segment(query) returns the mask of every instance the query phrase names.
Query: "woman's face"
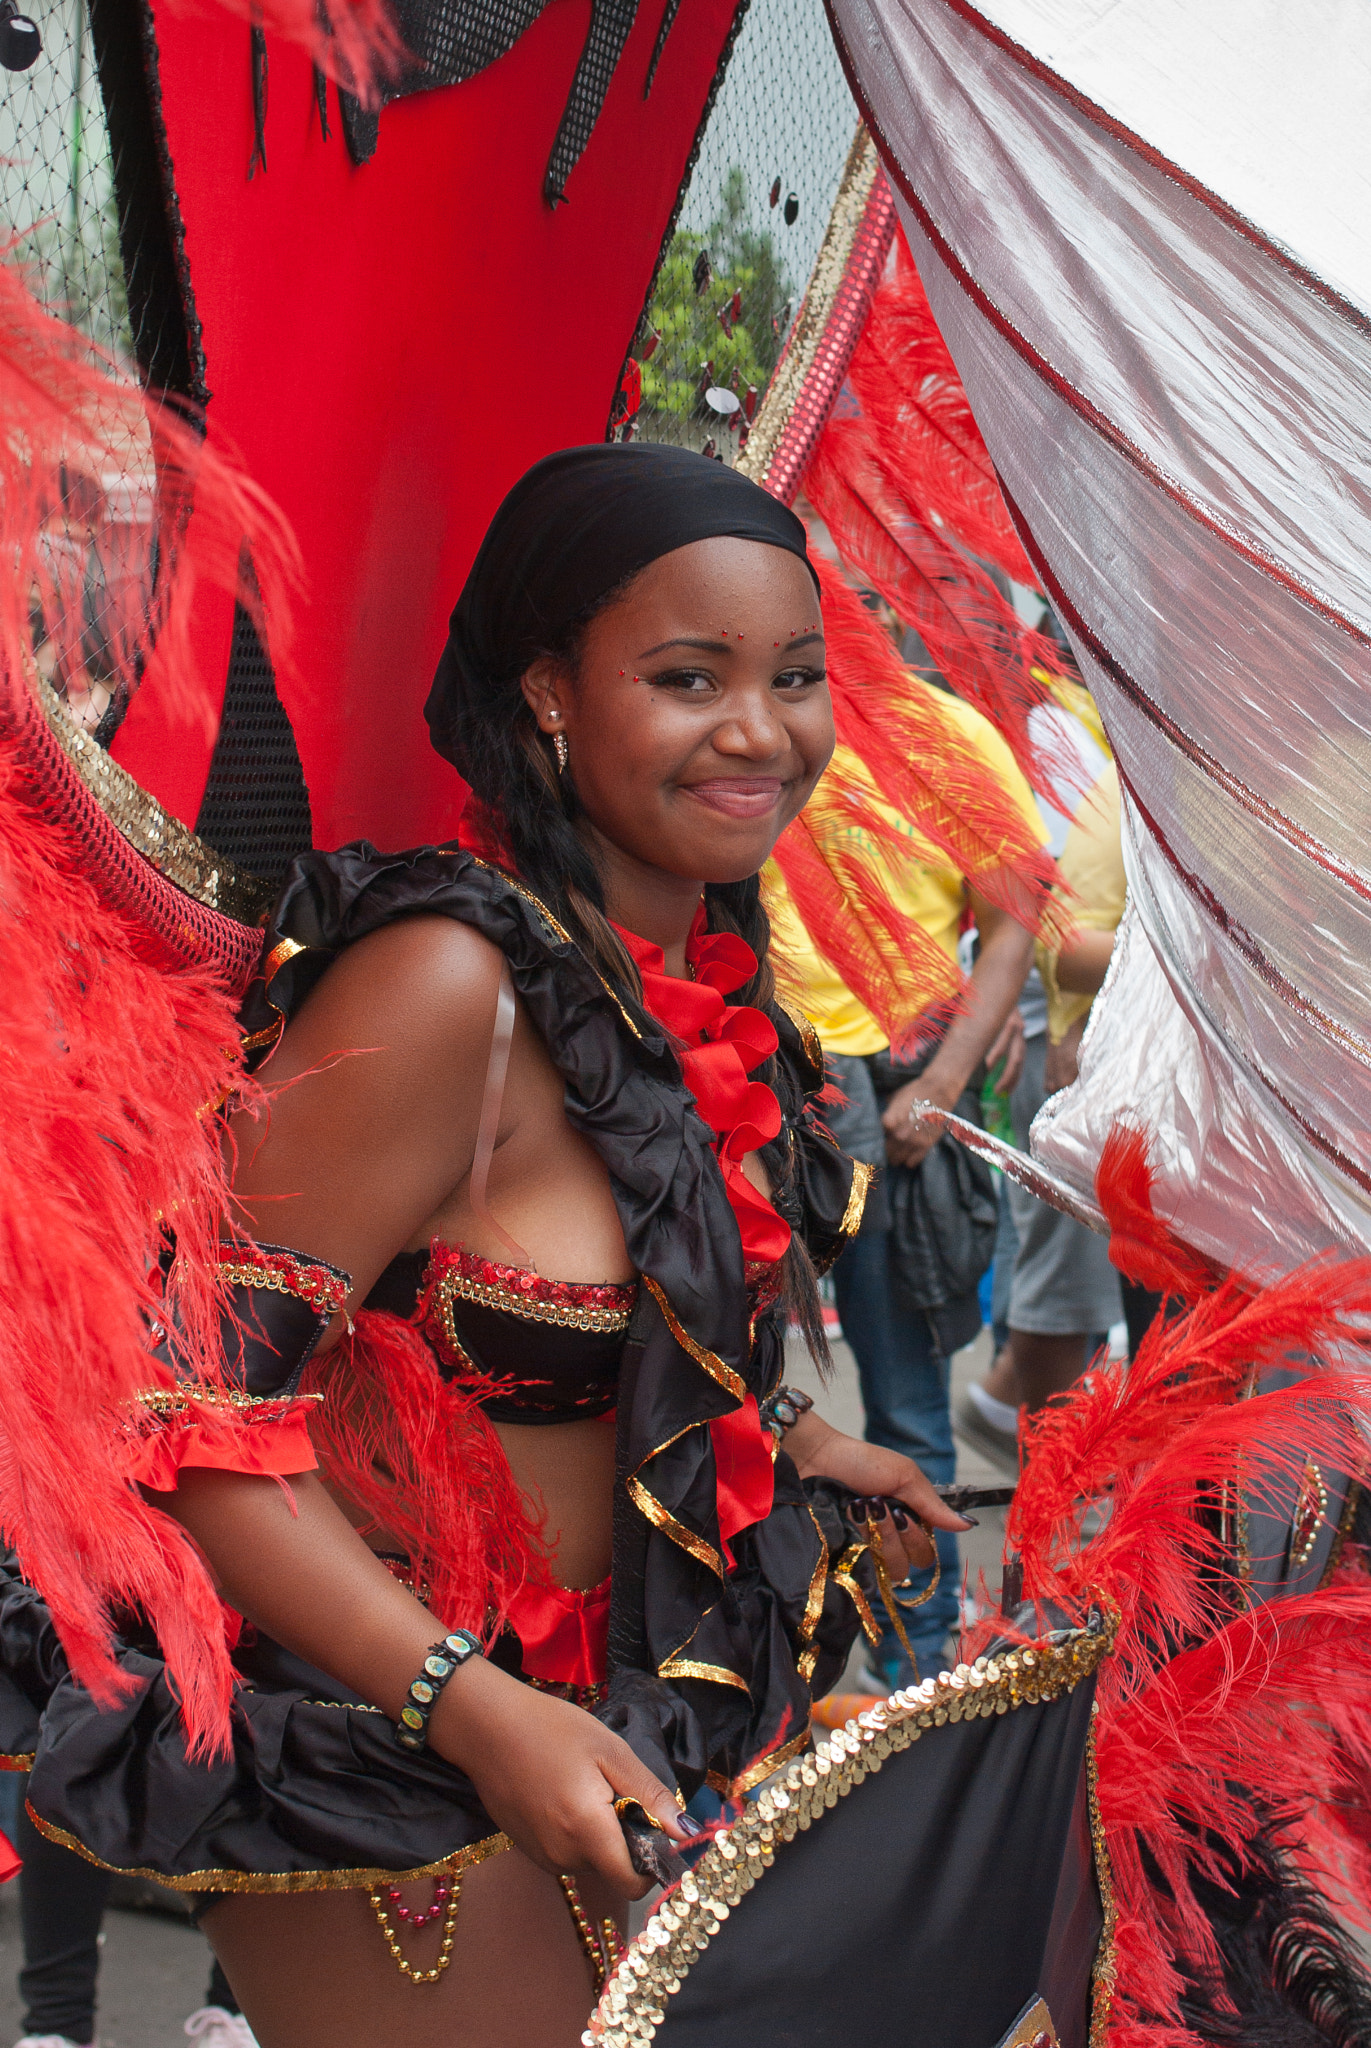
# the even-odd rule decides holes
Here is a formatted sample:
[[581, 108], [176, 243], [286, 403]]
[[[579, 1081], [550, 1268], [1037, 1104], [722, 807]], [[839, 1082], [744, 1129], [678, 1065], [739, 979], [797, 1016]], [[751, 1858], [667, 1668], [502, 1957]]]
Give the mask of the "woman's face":
[[698, 882], [732, 882], [754, 874], [810, 795], [834, 748], [834, 727], [825, 673], [822, 622], [814, 582], [801, 560], [780, 548], [727, 536], [697, 541], [658, 559], [638, 575], [623, 598], [599, 613], [585, 633], [575, 674], [552, 662], [539, 662], [524, 677], [524, 692], [543, 733], [565, 735], [577, 794], [589, 822], [604, 841], [645, 865]]

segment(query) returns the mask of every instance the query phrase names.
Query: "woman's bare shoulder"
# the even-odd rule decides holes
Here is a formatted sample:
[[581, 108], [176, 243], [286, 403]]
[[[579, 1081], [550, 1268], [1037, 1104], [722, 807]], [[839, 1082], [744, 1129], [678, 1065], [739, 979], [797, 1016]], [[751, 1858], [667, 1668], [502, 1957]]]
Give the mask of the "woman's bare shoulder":
[[323, 1039], [332, 1047], [383, 1045], [412, 1057], [428, 1054], [450, 1061], [454, 1054], [488, 1048], [503, 959], [499, 948], [470, 925], [446, 916], [421, 914], [400, 919], [354, 942], [336, 957], [293, 1019], [282, 1042], [280, 1064], [293, 1064], [292, 1051], [302, 1060], [318, 1059]]

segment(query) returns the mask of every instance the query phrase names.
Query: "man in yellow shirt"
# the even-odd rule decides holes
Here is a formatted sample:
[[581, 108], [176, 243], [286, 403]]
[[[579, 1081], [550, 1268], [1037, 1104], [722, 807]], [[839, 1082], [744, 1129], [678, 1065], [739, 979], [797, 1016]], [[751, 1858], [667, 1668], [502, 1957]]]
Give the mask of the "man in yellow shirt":
[[[1018, 1242], [1005, 1313], [1009, 1336], [985, 1381], [968, 1387], [954, 1417], [958, 1434], [1009, 1474], [1018, 1470], [1017, 1430], [1020, 1407], [1035, 1410], [1076, 1381], [1085, 1367], [1088, 1345], [1123, 1318], [1136, 1322], [1140, 1304], [1129, 1299], [1109, 1258], [1107, 1240], [1010, 1183], [1006, 1191]], [[1010, 1101], [1018, 1144], [1027, 1147], [1031, 1123], [1046, 1098], [1075, 1079], [1076, 1057], [1095, 993], [1103, 983], [1126, 898], [1117, 771], [1100, 732], [1097, 739], [1078, 719], [1070, 735], [1080, 754], [1081, 782], [1092, 780], [1084, 797], [1062, 795], [1072, 814], [1054, 813], [1053, 845], [1078, 928], [1070, 944], [1056, 953], [1040, 944], [1036, 955], [1047, 1001], [1045, 1040], [1030, 1041], [1023, 1076]]]
[[[815, 1024], [845, 1104], [830, 1112], [831, 1127], [846, 1151], [886, 1169], [873, 1187], [860, 1231], [832, 1269], [843, 1332], [857, 1359], [869, 1440], [911, 1455], [937, 1484], [954, 1480], [955, 1458], [949, 1409], [949, 1359], [980, 1330], [977, 1284], [992, 1255], [997, 1213], [995, 1186], [987, 1168], [949, 1138], [938, 1139], [913, 1117], [914, 1106], [927, 1099], [979, 1122], [979, 1088], [985, 1062], [1012, 1047], [1017, 1064], [1016, 1004], [1032, 960], [1032, 937], [1014, 919], [985, 900], [910, 823], [893, 818], [908, 840], [908, 860], [896, 871], [883, 862], [892, 894], [954, 963], [968, 911], [974, 917], [980, 940], [964, 1005], [931, 1047], [911, 1062], [892, 1059], [888, 1034], [817, 950], [800, 924], [778, 878], [768, 876], [774, 954], [784, 990]], [[940, 1585], [921, 1605], [931, 1574], [916, 1575], [900, 1599], [921, 1676], [940, 1669], [946, 1637], [959, 1623], [957, 1539], [939, 1533]], [[977, 753], [1045, 843], [1033, 795], [1004, 741], [980, 712], [918, 678], [911, 678]], [[890, 1628], [874, 1655], [881, 1686], [908, 1683], [907, 1662]], [[1012, 1086], [1017, 1071], [1008, 1065], [1000, 1086]]]

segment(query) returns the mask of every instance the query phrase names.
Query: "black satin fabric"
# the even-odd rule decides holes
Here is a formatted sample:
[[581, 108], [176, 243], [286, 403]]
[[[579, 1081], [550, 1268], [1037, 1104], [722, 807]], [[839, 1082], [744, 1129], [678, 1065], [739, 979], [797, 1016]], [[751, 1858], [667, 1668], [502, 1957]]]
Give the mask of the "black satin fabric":
[[[621, 1368], [616, 1533], [610, 1630], [610, 1700], [602, 1712], [650, 1764], [690, 1795], [706, 1773], [729, 1779], [807, 1725], [811, 1699], [837, 1678], [859, 1623], [847, 1594], [829, 1582], [815, 1639], [820, 1649], [810, 1685], [799, 1675], [803, 1618], [820, 1555], [836, 1532], [821, 1525], [836, 1509], [821, 1494], [819, 1518], [783, 1451], [776, 1461], [776, 1505], [767, 1521], [734, 1539], [735, 1572], [721, 1574], [714, 1454], [707, 1422], [737, 1409], [740, 1392], [763, 1399], [782, 1375], [782, 1335], [774, 1311], [752, 1333], [740, 1237], [710, 1140], [666, 1038], [647, 1016], [622, 1008], [582, 953], [554, 927], [530, 893], [476, 856], [448, 845], [390, 855], [360, 841], [332, 853], [311, 853], [294, 862], [264, 938], [264, 960], [288, 937], [301, 949], [249, 993], [242, 1022], [250, 1034], [292, 1015], [341, 949], [403, 916], [441, 913], [471, 925], [503, 950], [519, 997], [564, 1081], [566, 1114], [606, 1165], [631, 1264], [666, 1301], [642, 1286]], [[787, 1136], [795, 1151], [801, 1232], [821, 1270], [842, 1247], [854, 1171], [809, 1107]], [[824, 1086], [821, 1057], [784, 1010], [773, 1009], [781, 1053], [811, 1098]], [[728, 1674], [727, 1678], [671, 1675], [682, 1662]]]
[[776, 1852], [776, 1862], [731, 1913], [667, 2006], [655, 2038], [666, 2048], [834, 2048], [834, 2043], [887, 2042], [910, 2048], [997, 2048], [1029, 2002], [1045, 1997], [1062, 2048], [1088, 2048], [1090, 1982], [1103, 1920], [1092, 1860], [1085, 1761], [1094, 1679], [1055, 1701], [931, 1729]]
[[[775, 1310], [751, 1322], [739, 1235], [709, 1140], [668, 1044], [647, 1018], [626, 1016], [582, 956], [508, 878], [466, 853], [446, 847], [387, 857], [362, 844], [296, 862], [265, 940], [266, 958], [287, 935], [304, 949], [250, 994], [244, 1023], [249, 1032], [293, 1012], [341, 948], [403, 915], [438, 911], [474, 925], [504, 950], [515, 984], [565, 1083], [567, 1114], [605, 1160], [633, 1266], [661, 1291], [642, 1285], [621, 1358], [609, 1697], [600, 1711], [660, 1778], [689, 1795], [708, 1777], [721, 1784], [807, 1728], [811, 1698], [838, 1678], [857, 1628], [855, 1608], [830, 1571], [858, 1537], [832, 1484], [800, 1480], [784, 1452], [776, 1459], [773, 1513], [733, 1539], [734, 1570], [722, 1574], [710, 1418], [733, 1412], [746, 1392], [762, 1398], [780, 1379], [783, 1336]], [[232, 1756], [219, 1761], [190, 1760], [158, 1644], [130, 1616], [121, 1630], [121, 1662], [134, 1687], [125, 1703], [100, 1710], [70, 1677], [41, 1599], [0, 1559], [0, 1733], [19, 1755], [37, 1747], [29, 1800], [39, 1819], [116, 1869], [149, 1869], [190, 1891], [302, 1888], [424, 1868], [495, 1832], [466, 1778], [431, 1754], [403, 1752], [386, 1717], [266, 1639], [246, 1632], [233, 1657], [241, 1683], [232, 1707]], [[841, 1249], [854, 1170], [808, 1110], [793, 1129], [800, 1228], [821, 1267]], [[774, 1012], [783, 1056], [812, 1093], [824, 1078], [790, 1018]], [[518, 1643], [507, 1633], [491, 1653], [518, 1675]], [[869, 1597], [874, 1590], [865, 1558], [854, 1568]]]
[[37, 1821], [114, 1870], [149, 1872], [185, 1891], [211, 1892], [240, 1889], [286, 1889], [271, 1879], [292, 1879], [306, 1889], [313, 1874], [358, 1883], [425, 1868], [498, 1833], [466, 1776], [427, 1750], [414, 1754], [399, 1747], [390, 1719], [268, 1638], [246, 1628], [232, 1658], [239, 1681], [231, 1708], [231, 1754], [214, 1760], [189, 1760], [177, 1701], [156, 1642], [126, 1616], [119, 1661], [133, 1688], [122, 1704], [98, 1710], [71, 1676], [45, 1604], [23, 1581], [11, 1552], [0, 1563], [0, 1755], [35, 1756], [27, 1792]]

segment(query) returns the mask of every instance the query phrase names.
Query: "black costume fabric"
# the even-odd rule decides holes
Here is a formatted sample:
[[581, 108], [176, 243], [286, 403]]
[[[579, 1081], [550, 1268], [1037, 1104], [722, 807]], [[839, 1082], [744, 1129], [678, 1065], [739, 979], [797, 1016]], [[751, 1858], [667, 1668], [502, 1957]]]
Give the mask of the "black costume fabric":
[[831, 2048], [840, 2043], [885, 2040], [915, 2048], [994, 2048], [1011, 2034], [1015, 2017], [1042, 1997], [1061, 2048], [1088, 2048], [1091, 1979], [1104, 1923], [1092, 1856], [1086, 1753], [1095, 1684], [1087, 1679], [1070, 1694], [1007, 1714], [949, 1723], [881, 1764], [879, 1793], [853, 1793], [784, 1845], [736, 1918], [723, 1925], [669, 2004], [655, 2038], [667, 2048]]
[[464, 744], [464, 720], [487, 704], [566, 630], [652, 561], [703, 538], [734, 537], [782, 548], [808, 563], [804, 525], [793, 512], [738, 472], [692, 451], [648, 443], [610, 443], [563, 449], [534, 465], [506, 496], [492, 521], [450, 620], [450, 632], [425, 709], [434, 746], [480, 789]]
[[[783, 1451], [777, 1456], [772, 1514], [733, 1538], [734, 1570], [723, 1568], [710, 1421], [780, 1380], [783, 1338], [775, 1311], [751, 1321], [739, 1235], [709, 1139], [667, 1041], [622, 1006], [521, 885], [456, 847], [385, 856], [364, 844], [297, 861], [263, 940], [268, 960], [287, 937], [301, 950], [251, 990], [243, 1022], [250, 1033], [292, 1014], [343, 947], [406, 914], [460, 917], [503, 949], [517, 992], [566, 1084], [566, 1114], [605, 1160], [631, 1260], [645, 1278], [623, 1353], [607, 1702], [599, 1711], [660, 1777], [689, 1795], [706, 1779], [726, 1788], [766, 1754], [787, 1754], [807, 1736], [811, 1697], [838, 1678], [857, 1628], [857, 1611], [835, 1568], [874, 1594], [870, 1563], [828, 1482], [801, 1482]], [[467, 1778], [432, 1754], [400, 1751], [386, 1717], [270, 1640], [247, 1629], [234, 1654], [233, 1757], [219, 1764], [192, 1763], [157, 1644], [130, 1621], [121, 1662], [137, 1687], [124, 1705], [100, 1712], [70, 1678], [41, 1601], [11, 1573], [0, 1597], [0, 1638], [9, 1683], [0, 1687], [0, 1738], [38, 1752], [30, 1784], [30, 1807], [44, 1829], [118, 1869], [146, 1869], [190, 1891], [367, 1885], [374, 1875], [459, 1866], [502, 1844]], [[830, 1264], [857, 1223], [853, 1169], [807, 1107], [777, 1142], [795, 1147], [802, 1233], [818, 1266]], [[811, 1094], [824, 1080], [792, 1020], [775, 1009], [781, 1056]], [[518, 1644], [503, 1636], [493, 1655], [518, 1671]]]
[[[565, 1113], [606, 1165], [630, 1261], [645, 1280], [625, 1347], [621, 1376], [608, 1718], [650, 1763], [689, 1792], [704, 1772], [729, 1781], [778, 1744], [803, 1735], [812, 1689], [796, 1668], [808, 1653], [814, 1690], [838, 1674], [856, 1625], [848, 1596], [815, 1576], [831, 1547], [784, 1452], [776, 1460], [776, 1506], [770, 1518], [733, 1540], [737, 1571], [725, 1572], [716, 1511], [716, 1470], [707, 1422], [769, 1392], [782, 1374], [782, 1332], [773, 1313], [751, 1330], [741, 1242], [706, 1126], [693, 1105], [674, 1052], [645, 1015], [627, 1009], [525, 888], [471, 854], [450, 846], [385, 856], [364, 844], [297, 861], [265, 937], [267, 957], [287, 937], [302, 949], [250, 993], [244, 1023], [253, 1032], [293, 1012], [341, 948], [404, 915], [445, 914], [470, 924], [503, 950], [517, 993], [565, 1083]], [[803, 1238], [820, 1270], [832, 1263], [859, 1219], [855, 1170], [808, 1107], [778, 1141], [794, 1149]], [[781, 1053], [809, 1096], [823, 1087], [822, 1067], [785, 1011], [772, 1008]]]

